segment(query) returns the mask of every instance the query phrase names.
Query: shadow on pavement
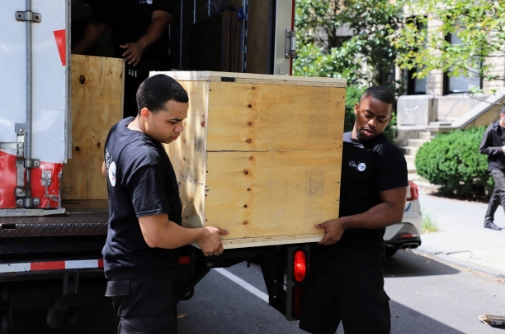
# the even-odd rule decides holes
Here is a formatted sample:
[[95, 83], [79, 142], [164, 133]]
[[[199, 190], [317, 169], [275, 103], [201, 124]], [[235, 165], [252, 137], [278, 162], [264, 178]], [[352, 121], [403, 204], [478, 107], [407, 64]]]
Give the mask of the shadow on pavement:
[[391, 320], [391, 334], [411, 333], [422, 334], [444, 333], [445, 334], [457, 334], [464, 333], [427, 316], [412, 309], [404, 306], [391, 300], [390, 302]]
[[399, 251], [393, 256], [387, 259], [386, 258], [386, 263], [384, 275], [386, 277], [405, 277], [422, 276], [445, 275], [451, 275], [458, 274], [460, 271], [452, 267], [423, 256], [415, 254], [408, 250], [406, 251]]

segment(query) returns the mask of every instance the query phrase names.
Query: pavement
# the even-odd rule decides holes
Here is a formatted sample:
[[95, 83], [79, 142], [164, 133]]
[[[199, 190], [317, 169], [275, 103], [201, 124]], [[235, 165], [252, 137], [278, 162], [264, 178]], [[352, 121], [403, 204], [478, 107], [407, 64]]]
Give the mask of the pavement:
[[415, 182], [419, 188], [419, 198], [422, 212], [424, 217], [429, 217], [439, 229], [435, 232], [421, 234], [422, 245], [411, 252], [431, 258], [441, 262], [464, 269], [473, 271], [505, 280], [505, 216], [504, 210], [500, 205], [495, 214], [495, 223], [504, 229], [500, 231], [488, 229], [483, 227], [485, 213], [487, 209], [487, 203], [458, 200], [437, 196], [437, 187], [426, 182], [415, 174], [410, 174], [409, 179]]

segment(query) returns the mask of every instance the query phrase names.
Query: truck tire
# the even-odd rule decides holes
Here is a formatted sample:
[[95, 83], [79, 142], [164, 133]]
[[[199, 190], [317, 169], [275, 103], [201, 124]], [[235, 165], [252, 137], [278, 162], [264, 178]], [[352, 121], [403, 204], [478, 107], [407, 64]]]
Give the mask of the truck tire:
[[1, 325], [0, 329], [1, 328], [0, 334], [8, 334], [10, 330], [10, 319], [9, 314], [3, 313], [0, 316]]
[[0, 310], [8, 309], [9, 305], [9, 292], [7, 287], [5, 286], [0, 286]]

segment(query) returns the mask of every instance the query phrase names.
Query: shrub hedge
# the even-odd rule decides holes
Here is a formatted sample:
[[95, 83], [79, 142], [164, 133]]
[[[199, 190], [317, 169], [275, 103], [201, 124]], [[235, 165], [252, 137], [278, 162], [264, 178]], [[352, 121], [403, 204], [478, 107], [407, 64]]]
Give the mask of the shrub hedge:
[[416, 155], [415, 163], [418, 175], [426, 179], [431, 183], [441, 186], [440, 191], [443, 195], [475, 200], [486, 200], [490, 189], [492, 189], [493, 181], [488, 171], [487, 155], [480, 154], [479, 149], [479, 145], [482, 139], [486, 127], [476, 127], [463, 130], [454, 130], [449, 133], [444, 134], [440, 133], [433, 139], [429, 142], [425, 143], [418, 151]]

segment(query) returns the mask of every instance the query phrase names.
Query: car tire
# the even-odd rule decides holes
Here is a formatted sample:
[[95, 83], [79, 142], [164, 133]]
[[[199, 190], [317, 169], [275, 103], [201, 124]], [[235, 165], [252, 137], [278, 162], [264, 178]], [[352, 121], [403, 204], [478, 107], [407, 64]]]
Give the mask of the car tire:
[[385, 247], [385, 257], [388, 258], [393, 256], [398, 250], [398, 248], [392, 247]]

